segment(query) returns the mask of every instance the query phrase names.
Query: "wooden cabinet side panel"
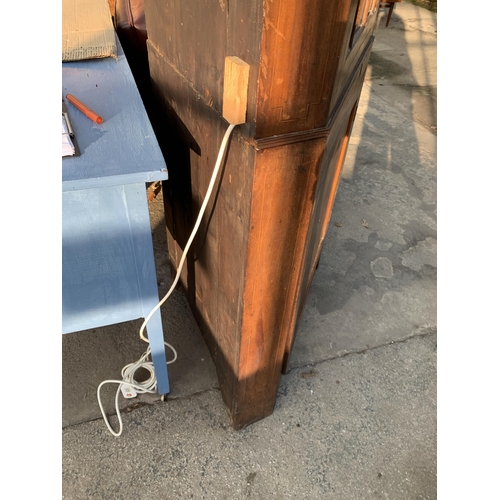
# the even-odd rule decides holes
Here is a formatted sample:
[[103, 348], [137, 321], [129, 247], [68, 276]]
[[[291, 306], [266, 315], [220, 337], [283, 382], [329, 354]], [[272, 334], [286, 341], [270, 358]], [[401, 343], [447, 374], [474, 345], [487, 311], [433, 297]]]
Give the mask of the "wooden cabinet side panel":
[[162, 56], [166, 62], [187, 81], [200, 97], [220, 111], [222, 102], [222, 84], [226, 46], [226, 9], [225, 2], [214, 2], [194, 0], [166, 0], [145, 2], [145, 11], [148, 33], [148, 40]]
[[363, 54], [371, 43], [371, 39], [375, 30], [377, 22], [379, 9], [378, 10], [379, 0], [366, 0], [367, 5], [372, 8], [371, 12], [367, 17], [366, 22], [352, 42], [351, 41], [355, 28], [356, 1], [352, 4], [347, 25], [342, 42], [342, 46], [339, 57], [339, 63], [335, 75], [335, 84], [332, 91], [329, 109], [330, 116], [338, 104], [347, 86], [355, 68], [358, 64], [360, 59], [364, 57]]
[[[250, 212], [252, 174], [255, 151], [241, 136], [237, 128], [229, 141], [226, 155], [197, 235], [189, 252], [181, 284], [186, 288], [189, 301], [216, 364], [224, 399], [229, 402], [235, 389], [234, 384], [237, 379], [244, 284]], [[183, 146], [188, 148], [181, 165], [171, 165], [176, 172], [176, 179], [190, 183], [188, 187], [173, 185], [172, 190], [179, 188], [187, 198], [182, 203], [189, 205], [191, 215], [189, 220], [181, 213], [174, 213], [176, 232], [185, 235], [190, 234], [204, 199], [227, 124], [214, 109], [206, 104], [184, 78], [177, 73], [152, 44], [149, 48], [151, 77], [157, 100], [165, 102], [167, 111], [177, 117], [183, 138]], [[180, 240], [169, 233], [169, 254], [174, 266], [178, 265], [187, 238]], [[179, 146], [172, 143], [174, 150]]]
[[148, 29], [148, 41], [173, 69], [183, 77], [206, 105], [222, 113], [224, 74], [224, 61], [226, 56], [237, 56], [250, 65], [250, 75], [248, 97], [248, 130], [255, 119], [255, 104], [257, 92], [257, 80], [262, 32], [262, 19], [263, 5], [261, 1], [251, 0], [223, 0], [219, 1], [181, 0], [166, 0], [145, 2], [145, 11]]
[[285, 350], [283, 371], [286, 371], [287, 362], [291, 351], [303, 308], [305, 304], [327, 231], [343, 165], [362, 87], [370, 55], [372, 39], [365, 51], [363, 58], [359, 61], [352, 78], [352, 82], [344, 93], [327, 140], [318, 180], [318, 188], [315, 193], [315, 200], [308, 231], [307, 240], [303, 255], [304, 259], [301, 265], [301, 282], [297, 290], [297, 298], [296, 323], [291, 334], [287, 340]]
[[239, 384], [231, 410], [233, 425], [236, 429], [272, 413], [279, 381], [285, 343], [294, 315], [294, 294], [300, 278], [299, 273], [320, 163], [325, 141], [321, 139], [257, 152], [253, 182], [252, 197], [245, 284], [243, 319], [241, 329], [239, 372]]

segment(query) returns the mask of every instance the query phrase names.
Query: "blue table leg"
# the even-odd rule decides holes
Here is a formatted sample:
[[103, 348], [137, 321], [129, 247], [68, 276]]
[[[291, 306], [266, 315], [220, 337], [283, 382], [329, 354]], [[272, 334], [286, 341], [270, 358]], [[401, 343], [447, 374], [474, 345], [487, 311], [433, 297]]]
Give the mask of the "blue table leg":
[[[133, 184], [125, 187], [127, 195], [130, 218], [134, 225], [134, 244], [137, 272], [142, 299], [143, 317], [147, 317], [159, 302], [157, 281], [147, 196], [145, 184]], [[163, 329], [160, 310], [157, 310], [147, 323], [146, 332], [150, 343], [151, 353], [156, 375], [158, 391], [160, 395], [166, 394], [170, 391], [164, 341]]]
[[170, 392], [168, 374], [166, 362], [166, 357], [160, 311], [156, 311], [149, 321], [146, 328], [148, 338], [150, 343], [151, 353], [157, 380], [158, 393], [161, 395], [166, 394]]

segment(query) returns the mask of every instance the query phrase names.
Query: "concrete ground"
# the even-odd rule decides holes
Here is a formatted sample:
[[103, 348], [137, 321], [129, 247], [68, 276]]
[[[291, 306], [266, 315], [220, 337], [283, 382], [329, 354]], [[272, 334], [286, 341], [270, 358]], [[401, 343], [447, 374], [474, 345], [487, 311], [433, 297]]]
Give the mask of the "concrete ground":
[[[236, 433], [230, 426], [224, 411], [213, 363], [182, 292], [177, 290], [162, 308], [165, 337], [177, 350], [180, 358], [169, 367], [171, 392], [166, 403], [153, 394], [130, 400], [122, 400], [123, 436], [114, 438], [103, 423], [95, 393], [101, 381], [119, 377], [122, 366], [136, 360], [147, 347], [138, 337], [140, 321], [62, 336], [62, 490], [64, 499], [161, 499], [186, 498], [221, 499], [266, 498], [323, 499], [436, 499], [436, 131], [436, 14], [405, 2], [396, 5], [389, 27], [385, 27], [386, 12], [382, 12], [370, 64], [320, 264], [315, 275], [290, 362], [291, 372], [282, 378], [274, 414]], [[170, 284], [161, 193], [150, 205], [161, 297]], [[115, 386], [102, 392], [104, 407], [112, 414]], [[111, 416], [111, 424], [117, 429], [117, 417]]]

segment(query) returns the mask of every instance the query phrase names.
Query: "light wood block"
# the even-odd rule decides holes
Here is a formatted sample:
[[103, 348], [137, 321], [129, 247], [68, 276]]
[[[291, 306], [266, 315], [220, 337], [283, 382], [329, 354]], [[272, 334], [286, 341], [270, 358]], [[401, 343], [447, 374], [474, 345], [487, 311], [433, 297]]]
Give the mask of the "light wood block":
[[223, 118], [231, 124], [241, 124], [246, 122], [247, 99], [249, 74], [250, 66], [238, 57], [234, 56], [226, 56], [225, 61], [224, 86], [223, 101]]

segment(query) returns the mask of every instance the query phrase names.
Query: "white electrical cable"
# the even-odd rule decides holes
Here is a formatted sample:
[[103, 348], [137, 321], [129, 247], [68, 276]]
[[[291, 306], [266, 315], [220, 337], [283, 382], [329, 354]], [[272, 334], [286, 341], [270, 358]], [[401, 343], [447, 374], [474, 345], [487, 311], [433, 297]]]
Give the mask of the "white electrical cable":
[[[156, 393], [157, 389], [157, 383], [153, 363], [145, 360], [150, 356], [150, 346], [137, 362], [128, 364], [121, 370], [122, 380], [108, 380], [101, 382], [97, 390], [97, 397], [100, 409], [104, 420], [109, 430], [115, 437], [119, 437], [122, 433], [123, 429], [123, 424], [119, 407], [118, 400], [119, 395], [123, 387], [135, 389], [135, 393]], [[104, 410], [101, 400], [100, 393], [101, 389], [104, 385], [115, 382], [118, 386], [115, 397], [115, 408], [119, 424], [119, 431], [115, 432], [111, 427]], [[139, 382], [134, 379], [135, 372], [140, 368], [143, 368], [150, 372], [150, 377], [143, 382]], [[177, 352], [171, 345], [165, 342], [165, 345], [173, 351], [174, 357], [171, 361], [167, 361], [167, 365], [176, 361], [177, 357]]]
[[[149, 345], [148, 348], [138, 361], [125, 366], [122, 370], [122, 380], [107, 380], [102, 382], [97, 389], [97, 396], [100, 409], [107, 427], [112, 434], [118, 438], [121, 434], [123, 429], [123, 425], [118, 403], [118, 398], [121, 391], [122, 387], [133, 388], [136, 393], [156, 393], [157, 387], [157, 383], [153, 363], [146, 360], [151, 353]], [[139, 335], [142, 340], [149, 343], [148, 339], [144, 334], [144, 330], [147, 324], [153, 315], [170, 296], [174, 290], [180, 278], [182, 268], [191, 245], [195, 237], [200, 225], [211, 195], [218, 175], [230, 136], [236, 125], [230, 124], [226, 131], [221, 144], [212, 176], [196, 222], [184, 250], [179, 263], [177, 273], [173, 282], [169, 290], [160, 302], [156, 305], [145, 319], [139, 331]], [[119, 431], [115, 432], [111, 427], [104, 411], [100, 396], [100, 391], [102, 386], [109, 383], [114, 383], [119, 384], [115, 398], [115, 407], [119, 423]], [[134, 378], [135, 373], [140, 367], [144, 368], [150, 372], [150, 377], [146, 381], [139, 383]], [[177, 358], [177, 353], [171, 345], [165, 342], [165, 345], [169, 347], [174, 353], [174, 359], [167, 362], [167, 365], [173, 363]]]
[[169, 297], [175, 288], [180, 278], [183, 265], [190, 247], [201, 223], [205, 210], [214, 187], [215, 183], [222, 161], [228, 140], [233, 130], [236, 125], [230, 124], [226, 131], [220, 147], [217, 159], [211, 179], [203, 202], [199, 214], [192, 232], [183, 252], [178, 268], [177, 273], [170, 289], [164, 297], [155, 307], [146, 318], [139, 331], [140, 338], [146, 342], [150, 342], [144, 335], [144, 330], [148, 322], [156, 311]]

